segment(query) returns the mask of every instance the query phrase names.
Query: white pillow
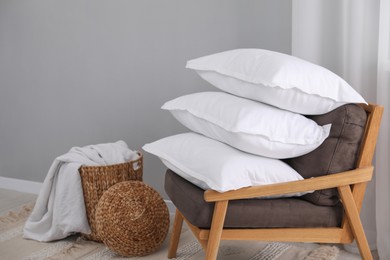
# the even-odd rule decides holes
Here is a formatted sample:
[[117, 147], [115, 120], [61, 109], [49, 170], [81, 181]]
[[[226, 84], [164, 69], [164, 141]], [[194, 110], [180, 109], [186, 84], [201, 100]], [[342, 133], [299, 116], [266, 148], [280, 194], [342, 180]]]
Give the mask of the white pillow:
[[203, 92], [183, 96], [170, 101], [164, 104], [162, 108], [170, 111], [176, 119], [191, 130], [230, 145], [240, 150], [262, 156], [273, 158], [287, 158], [296, 157], [310, 152], [317, 148], [328, 136], [330, 131], [331, 125], [319, 126], [316, 122], [301, 115], [258, 102], [235, 96], [222, 92]]
[[[149, 144], [143, 146], [144, 150], [159, 157], [165, 165], [176, 173], [195, 185], [203, 189], [211, 189], [222, 192], [239, 189], [245, 187], [271, 184], [276, 183], [294, 181], [303, 179], [295, 170], [285, 163], [279, 160], [257, 156], [242, 152], [222, 143], [195, 133], [185, 133], [164, 138]], [[303, 193], [293, 194], [296, 196], [303, 195]]]
[[292, 56], [276, 52], [259, 49], [236, 49], [215, 54], [191, 60], [187, 62], [187, 68], [194, 69], [202, 78], [221, 90], [240, 96], [269, 104], [284, 109], [302, 114], [324, 114], [346, 103], [367, 103], [350, 85], [341, 78], [332, 72], [322, 67]]

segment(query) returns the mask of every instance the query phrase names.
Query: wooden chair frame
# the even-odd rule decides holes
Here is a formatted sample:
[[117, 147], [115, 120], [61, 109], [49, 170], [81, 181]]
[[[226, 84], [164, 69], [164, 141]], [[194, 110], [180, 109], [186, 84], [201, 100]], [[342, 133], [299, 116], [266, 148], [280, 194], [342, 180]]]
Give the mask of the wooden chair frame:
[[[207, 260], [216, 259], [221, 240], [248, 240], [294, 242], [337, 243], [351, 243], [355, 238], [359, 249], [362, 259], [372, 259], [371, 253], [359, 215], [362, 204], [367, 183], [372, 179], [373, 171], [372, 161], [379, 131], [380, 123], [384, 107], [372, 104], [366, 105], [361, 105], [366, 111], [368, 116], [364, 135], [362, 141], [356, 169], [334, 174], [291, 182], [254, 187], [250, 187], [222, 193], [211, 190], [205, 191], [204, 196], [205, 201], [215, 203], [211, 225], [211, 229], [201, 229], [194, 226], [177, 210], [175, 216], [168, 254], [168, 258], [175, 258], [178, 246], [183, 220], [185, 221], [205, 251]], [[345, 213], [341, 227], [320, 228], [272, 228], [250, 229], [228, 229], [223, 227], [229, 200], [243, 199], [264, 196], [278, 195], [291, 193], [325, 189], [337, 187]]]

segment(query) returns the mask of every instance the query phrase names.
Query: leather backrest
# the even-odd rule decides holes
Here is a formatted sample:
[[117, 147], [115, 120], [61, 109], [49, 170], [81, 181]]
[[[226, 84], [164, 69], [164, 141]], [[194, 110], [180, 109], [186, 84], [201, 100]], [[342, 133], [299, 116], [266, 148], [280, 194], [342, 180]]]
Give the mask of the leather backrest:
[[[315, 150], [302, 156], [284, 160], [305, 178], [315, 177], [350, 170], [355, 168], [356, 163], [359, 153], [359, 148], [364, 132], [365, 126], [367, 119], [367, 114], [363, 108], [355, 104], [346, 104], [328, 113], [322, 115], [306, 116], [321, 125], [332, 123], [332, 125], [329, 137]], [[336, 205], [339, 201], [338, 194], [336, 189], [319, 190], [303, 196], [304, 199], [318, 205], [329, 206]]]

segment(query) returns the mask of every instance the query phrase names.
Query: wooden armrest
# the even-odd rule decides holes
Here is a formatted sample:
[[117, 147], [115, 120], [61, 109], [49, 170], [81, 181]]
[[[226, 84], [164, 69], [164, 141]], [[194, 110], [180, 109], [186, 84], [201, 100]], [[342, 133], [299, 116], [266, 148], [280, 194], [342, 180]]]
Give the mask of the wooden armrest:
[[204, 199], [208, 202], [253, 198], [265, 196], [270, 196], [287, 194], [301, 192], [331, 188], [370, 181], [373, 173], [373, 166], [365, 167], [343, 172], [319, 177], [290, 182], [243, 188], [238, 190], [229, 191], [221, 193], [213, 190], [207, 190], [204, 194]]

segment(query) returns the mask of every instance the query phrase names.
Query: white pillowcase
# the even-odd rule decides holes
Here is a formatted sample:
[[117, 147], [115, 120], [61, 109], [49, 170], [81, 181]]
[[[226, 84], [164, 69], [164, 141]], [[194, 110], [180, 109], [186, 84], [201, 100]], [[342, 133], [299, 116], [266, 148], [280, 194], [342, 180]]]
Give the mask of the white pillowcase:
[[195, 70], [202, 78], [221, 90], [240, 96], [258, 101], [301, 114], [324, 114], [346, 103], [367, 103], [347, 82], [332, 72], [322, 67], [292, 56], [276, 52], [259, 49], [237, 49], [214, 54], [188, 61], [186, 67]]
[[235, 96], [222, 92], [203, 92], [183, 96], [167, 102], [161, 108], [169, 110], [178, 121], [191, 130], [209, 137], [213, 139], [221, 141], [243, 151], [272, 158], [287, 158], [296, 157], [310, 152], [317, 148], [328, 136], [330, 131], [331, 125], [319, 126], [316, 122], [301, 115], [258, 102]]
[[[143, 146], [144, 150], [159, 157], [165, 165], [179, 175], [195, 185], [203, 189], [211, 189], [222, 192], [239, 189], [244, 187], [264, 185], [275, 183], [294, 181], [303, 179], [297, 172], [285, 163], [279, 160], [257, 156], [242, 152], [222, 143], [195, 133], [185, 133], [164, 138], [149, 144]], [[303, 193], [299, 193], [288, 196], [296, 196], [303, 195]]]

